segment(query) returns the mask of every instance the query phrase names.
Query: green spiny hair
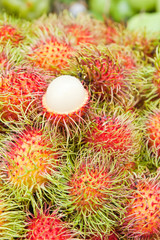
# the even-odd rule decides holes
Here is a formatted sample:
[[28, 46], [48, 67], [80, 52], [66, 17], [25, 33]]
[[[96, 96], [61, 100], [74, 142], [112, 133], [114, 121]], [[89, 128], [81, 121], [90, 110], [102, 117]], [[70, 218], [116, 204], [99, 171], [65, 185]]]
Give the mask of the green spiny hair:
[[59, 185], [55, 188], [50, 188], [55, 195], [55, 200], [56, 204], [64, 214], [68, 215], [67, 220], [75, 227], [83, 233], [84, 237], [90, 234], [95, 234], [110, 233], [116, 225], [118, 226], [125, 211], [124, 204], [127, 194], [125, 183], [128, 175], [120, 168], [116, 167], [116, 159], [111, 158], [108, 154], [96, 153], [93, 151], [86, 149], [75, 154], [71, 152], [66, 156], [66, 166], [63, 167], [61, 174], [61, 178], [59, 178]]
[[1, 141], [0, 151], [1, 165], [2, 163], [1, 174], [3, 180], [10, 190], [11, 194], [20, 202], [27, 205], [31, 204], [33, 208], [33, 211], [38, 204], [42, 204], [43, 200], [47, 201], [47, 192], [48, 184], [51, 174], [53, 177], [59, 174], [59, 168], [61, 168], [65, 144], [64, 140], [61, 134], [60, 134], [52, 128], [51, 131], [48, 126], [43, 126], [39, 123], [35, 123], [31, 125], [26, 124], [22, 122], [23, 123], [17, 125], [17, 127], [12, 125], [10, 126], [10, 130]]

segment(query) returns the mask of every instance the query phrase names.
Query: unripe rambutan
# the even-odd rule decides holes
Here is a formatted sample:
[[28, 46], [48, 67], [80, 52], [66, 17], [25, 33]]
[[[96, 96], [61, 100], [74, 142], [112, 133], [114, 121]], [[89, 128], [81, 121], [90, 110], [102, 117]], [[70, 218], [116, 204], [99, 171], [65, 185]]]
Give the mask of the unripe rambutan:
[[113, 233], [105, 235], [104, 234], [101, 236], [94, 236], [91, 238], [89, 239], [92, 240], [118, 240], [118, 237]]
[[[62, 148], [63, 142], [60, 146], [60, 141], [63, 141], [59, 134], [52, 129], [52, 132], [47, 131], [47, 129], [39, 128], [30, 127], [30, 126], [23, 128], [22, 125], [22, 129], [18, 131], [15, 129], [16, 132], [13, 134], [8, 134], [8, 138], [3, 141], [1, 149], [1, 159], [3, 166], [1, 170], [2, 179], [8, 184], [9, 188], [13, 190], [13, 194], [21, 201], [25, 201], [25, 195], [26, 198], [36, 192], [40, 192], [47, 188], [48, 178], [51, 175], [56, 175], [60, 162], [59, 160], [62, 153]], [[34, 196], [31, 197], [34, 198]]]
[[27, 229], [28, 231], [27, 238], [25, 239], [36, 240], [42, 240], [40, 239], [47, 240], [67, 240], [76, 239], [78, 238], [74, 238], [73, 230], [70, 229], [68, 224], [62, 221], [61, 218], [62, 216], [57, 213], [59, 211], [55, 210], [54, 212], [50, 213], [50, 212], [46, 210], [42, 212], [38, 212], [37, 216], [32, 216], [32, 218], [28, 219]]
[[70, 125], [74, 125], [74, 123], [79, 122], [81, 121], [83, 116], [86, 112], [89, 100], [89, 96], [88, 92], [84, 87], [82, 83], [76, 78], [72, 76], [68, 75], [63, 75], [56, 78], [50, 83], [46, 92], [43, 96], [42, 101], [42, 106], [45, 117], [54, 123], [65, 126], [66, 124]]
[[127, 205], [126, 212], [124, 220], [123, 227], [122, 227], [125, 233], [129, 238], [136, 239], [159, 239], [160, 235], [160, 221], [159, 223], [160, 214], [159, 210], [160, 208], [160, 190], [159, 181], [158, 177], [147, 178], [143, 176], [139, 178], [133, 179], [132, 182], [131, 188], [133, 191], [131, 195], [131, 197]]
[[63, 212], [67, 213], [69, 218], [73, 225], [77, 227], [84, 235], [97, 234], [107, 234], [111, 232], [121, 218], [124, 213], [123, 204], [125, 200], [126, 189], [124, 185], [124, 174], [118, 168], [115, 168], [115, 162], [110, 160], [109, 159], [109, 155], [103, 156], [105, 155], [95, 153], [91, 154], [86, 149], [87, 153], [86, 154], [82, 153], [77, 154], [77, 158], [74, 162], [74, 166], [70, 164], [63, 169], [63, 178], [59, 188], [55, 190], [57, 195], [56, 202], [63, 211]]
[[15, 68], [17, 69], [12, 69], [1, 74], [1, 78], [2, 82], [1, 81], [0, 95], [1, 119], [9, 121], [18, 120], [21, 116], [25, 114], [31, 109], [34, 104], [34, 108], [39, 100], [40, 96], [40, 95], [44, 93], [47, 87], [46, 78], [43, 74], [35, 69], [27, 68]]

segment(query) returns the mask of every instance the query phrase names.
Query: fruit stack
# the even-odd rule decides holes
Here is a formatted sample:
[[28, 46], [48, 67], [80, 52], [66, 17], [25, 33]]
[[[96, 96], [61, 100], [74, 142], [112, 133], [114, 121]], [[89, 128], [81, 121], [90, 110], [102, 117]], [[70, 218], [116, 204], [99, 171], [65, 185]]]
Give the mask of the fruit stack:
[[60, 240], [71, 239], [107, 240], [128, 239], [160, 239], [160, 117], [160, 61], [159, 40], [156, 32], [149, 36], [143, 31], [139, 32], [131, 31], [122, 23], [117, 23], [109, 19], [100, 21], [86, 13], [74, 18], [65, 11], [58, 15], [51, 14], [32, 21], [16, 19], [6, 14], [1, 14], [0, 19], [0, 133], [0, 187], [0, 239]]

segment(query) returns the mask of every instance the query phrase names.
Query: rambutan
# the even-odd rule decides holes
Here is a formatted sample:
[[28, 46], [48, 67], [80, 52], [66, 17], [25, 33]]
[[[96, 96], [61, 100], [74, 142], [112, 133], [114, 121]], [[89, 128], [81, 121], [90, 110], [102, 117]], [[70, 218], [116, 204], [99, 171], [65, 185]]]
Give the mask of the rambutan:
[[46, 78], [44, 74], [35, 69], [27, 68], [23, 68], [19, 67], [21, 68], [17, 68], [6, 71], [5, 70], [3, 74], [1, 74], [1, 83], [0, 96], [1, 118], [4, 122], [4, 120], [11, 121], [18, 120], [22, 115], [26, 114], [29, 109], [34, 105], [34, 108], [39, 100], [40, 96], [40, 95], [44, 93], [47, 87]]
[[78, 73], [81, 73], [82, 77], [87, 84], [89, 84], [89, 88], [92, 94], [103, 100], [109, 101], [113, 100], [117, 102], [126, 106], [126, 104], [134, 104], [136, 96], [136, 87], [134, 83], [136, 78], [133, 78], [135, 71], [136, 62], [134, 61], [134, 57], [132, 58], [131, 52], [124, 51], [118, 50], [118, 46], [109, 46], [111, 47], [103, 46], [94, 47], [96, 46], [90, 46], [85, 48], [80, 52], [76, 55], [77, 63], [70, 69], [74, 69], [72, 74], [75, 75], [78, 68]]
[[57, 74], [61, 72], [61, 70], [70, 68], [69, 67], [68, 60], [75, 55], [75, 49], [66, 41], [57, 37], [52, 33], [53, 34], [49, 33], [46, 29], [46, 36], [44, 33], [44, 36], [39, 38], [35, 44], [30, 45], [30, 47], [27, 51], [27, 59], [35, 66], [37, 66], [47, 71], [51, 71], [53, 75]]
[[133, 179], [132, 183], [131, 188], [133, 191], [131, 195], [131, 197], [127, 205], [126, 212], [123, 225], [123, 229], [124, 229], [126, 234], [129, 238], [136, 239], [159, 239], [160, 235], [160, 221], [159, 223], [160, 213], [159, 211], [160, 207], [160, 191], [159, 180], [157, 176], [153, 177], [149, 177], [147, 178], [143, 176], [144, 177], [140, 176], [142, 177]]
[[65, 11], [61, 14], [60, 14], [58, 18], [60, 27], [65, 34], [66, 34], [66, 37], [73, 46], [78, 47], [82, 47], [89, 44], [95, 45], [104, 44], [106, 43], [105, 35], [106, 27], [102, 20], [101, 22], [95, 18], [93, 18], [90, 14], [86, 13], [79, 14], [79, 15], [75, 17], [70, 14], [69, 12]]
[[[55, 190], [57, 195], [56, 202], [63, 211], [63, 212], [67, 213], [69, 218], [73, 225], [73, 226], [77, 227], [81, 232], [87, 236], [89, 234], [107, 234], [113, 231], [114, 226], [116, 226], [124, 213], [123, 204], [125, 200], [126, 188], [125, 190], [124, 181], [125, 181], [124, 172], [122, 173], [118, 167], [115, 168], [115, 162], [110, 160], [109, 159], [108, 155], [105, 156], [101, 154], [93, 153], [91, 154], [88, 150], [86, 154], [82, 153], [77, 154], [77, 158], [74, 162], [74, 166], [70, 164], [63, 169], [63, 178], [59, 188]], [[64, 182], [64, 176], [66, 180]]]
[[118, 240], [118, 237], [113, 233], [105, 235], [104, 234], [101, 236], [94, 236], [91, 238], [89, 239], [92, 240]]
[[131, 116], [131, 111], [129, 114], [129, 112], [125, 114], [111, 113], [104, 114], [104, 113], [97, 114], [94, 116], [92, 116], [92, 120], [90, 124], [87, 128], [87, 130], [85, 134], [84, 135], [84, 142], [86, 143], [87, 147], [92, 147], [97, 151], [105, 151], [112, 154], [113, 155], [115, 155], [123, 157], [135, 156], [140, 150], [140, 133], [137, 128], [135, 123], [135, 117]]
[[54, 122], [53, 123], [61, 125], [66, 126], [66, 124], [71, 125], [73, 125], [78, 122], [81, 122], [83, 116], [86, 113], [89, 100], [89, 94], [87, 90], [86, 90], [80, 80], [72, 76], [68, 75], [63, 75], [54, 79], [49, 85], [46, 92], [43, 96], [42, 101], [42, 106], [45, 117], [50, 121]]
[[65, 222], [61, 220], [62, 216], [57, 213], [59, 211], [55, 210], [54, 212], [50, 213], [49, 211], [45, 210], [45, 211], [37, 213], [37, 216], [33, 216], [28, 219], [27, 228], [28, 233], [26, 239], [35, 240], [39, 240], [43, 239], [44, 240], [69, 240], [74, 239], [74, 237], [73, 230], [70, 229], [68, 224]]
[[15, 129], [12, 134], [9, 132], [2, 144], [1, 151], [1, 159], [3, 166], [1, 171], [2, 178], [12, 191], [13, 188], [13, 194], [21, 201], [25, 201], [30, 196], [34, 201], [34, 196], [31, 197], [32, 194], [36, 192], [42, 192], [42, 188], [45, 191], [48, 181], [49, 181], [47, 177], [51, 175], [55, 175], [58, 171], [58, 167], [60, 163], [59, 159], [61, 155], [63, 147], [62, 148], [63, 142], [60, 146], [60, 141], [63, 141], [59, 134], [52, 129], [52, 132], [46, 130], [49, 129], [40, 128], [40, 126], [35, 128], [29, 126], [24, 127], [20, 130]]
[[157, 112], [156, 110], [150, 114], [149, 114], [148, 118], [146, 122], [146, 139], [150, 148], [156, 152], [160, 157], [160, 109], [157, 109]]

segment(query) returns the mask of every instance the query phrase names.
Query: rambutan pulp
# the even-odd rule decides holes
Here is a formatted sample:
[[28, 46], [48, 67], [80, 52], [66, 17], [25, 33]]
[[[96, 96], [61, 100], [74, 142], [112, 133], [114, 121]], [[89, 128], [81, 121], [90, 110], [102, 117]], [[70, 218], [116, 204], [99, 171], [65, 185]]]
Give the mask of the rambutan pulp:
[[53, 80], [48, 87], [48, 88], [42, 99], [42, 107], [46, 117], [48, 119], [55, 123], [65, 125], [65, 123], [74, 124], [74, 122], [80, 122], [82, 118], [86, 111], [87, 105], [88, 107], [89, 96], [88, 92], [84, 87], [80, 81], [76, 78], [72, 76], [68, 75], [62, 75]]
[[54, 73], [55, 74], [59, 73], [60, 71], [68, 68], [69, 66], [68, 60], [75, 54], [75, 50], [68, 44], [64, 41], [61, 41], [57, 40], [54, 36], [49, 38], [44, 41], [40, 41], [37, 45], [33, 47], [31, 53], [28, 54], [28, 56], [31, 62], [36, 66], [38, 66], [46, 70], [48, 70]]
[[22, 132], [21, 134], [14, 137], [13, 142], [9, 143], [9, 147], [8, 151], [4, 160], [6, 164], [5, 170], [7, 174], [7, 180], [12, 184], [17, 187], [25, 185], [28, 189], [32, 189], [37, 187], [37, 185], [41, 186], [47, 181], [45, 175], [46, 174], [51, 172], [58, 156], [58, 153], [53, 150], [53, 147], [50, 141], [50, 138], [44, 135], [42, 130], [29, 129]]

